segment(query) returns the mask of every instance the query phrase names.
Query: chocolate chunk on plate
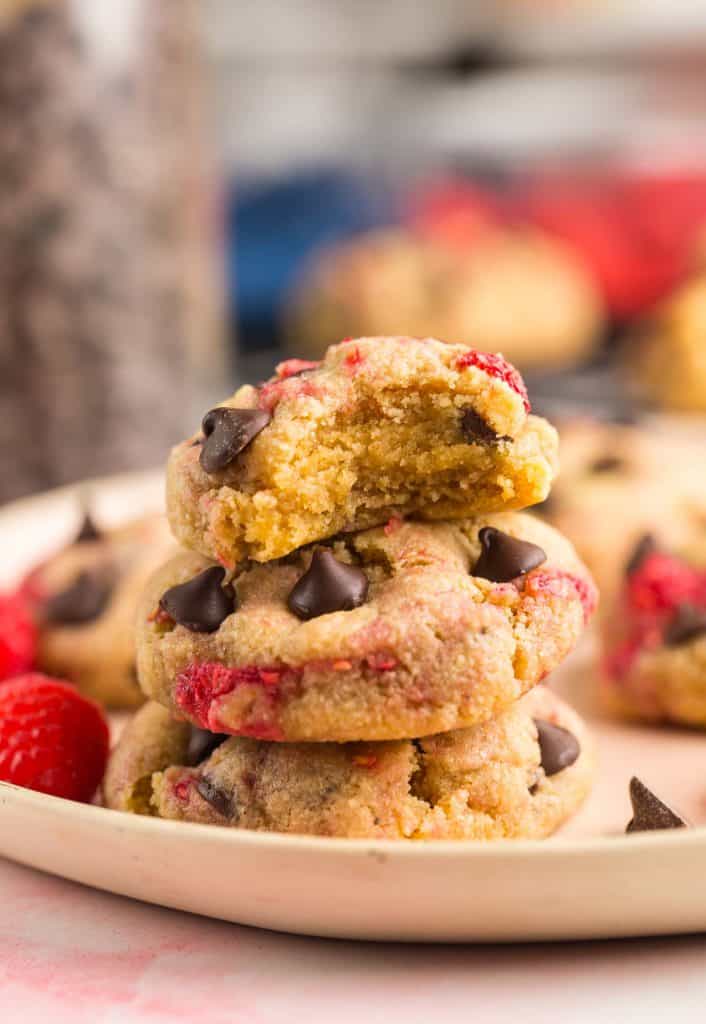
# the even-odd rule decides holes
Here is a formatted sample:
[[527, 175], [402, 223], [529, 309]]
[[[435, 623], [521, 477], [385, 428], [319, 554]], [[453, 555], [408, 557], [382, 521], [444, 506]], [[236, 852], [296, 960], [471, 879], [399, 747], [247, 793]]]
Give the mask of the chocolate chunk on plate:
[[659, 798], [637, 777], [633, 777], [630, 781], [629, 790], [633, 812], [633, 816], [626, 828], [627, 833], [688, 827], [688, 823]]

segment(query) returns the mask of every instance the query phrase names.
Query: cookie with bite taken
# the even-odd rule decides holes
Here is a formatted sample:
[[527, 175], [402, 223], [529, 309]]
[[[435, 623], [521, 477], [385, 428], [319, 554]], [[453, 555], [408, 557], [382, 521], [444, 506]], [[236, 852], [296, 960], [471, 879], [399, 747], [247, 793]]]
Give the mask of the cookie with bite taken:
[[168, 463], [167, 506], [172, 529], [179, 542], [232, 570], [243, 560], [271, 561], [313, 542], [383, 524], [394, 516], [441, 520], [523, 508], [545, 499], [556, 471], [557, 435], [545, 420], [532, 416], [524, 384], [516, 370], [501, 357], [429, 338], [388, 337], [352, 339], [331, 346], [320, 364], [294, 360], [279, 365], [276, 376], [258, 388], [245, 386], [203, 418], [202, 432], [174, 448]]

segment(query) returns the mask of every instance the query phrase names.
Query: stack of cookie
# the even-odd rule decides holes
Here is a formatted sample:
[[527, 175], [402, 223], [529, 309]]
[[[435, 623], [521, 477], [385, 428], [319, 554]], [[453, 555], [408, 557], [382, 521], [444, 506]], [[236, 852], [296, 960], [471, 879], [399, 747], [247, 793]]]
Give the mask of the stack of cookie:
[[204, 418], [201, 433], [175, 448], [168, 466], [168, 510], [173, 532], [187, 549], [158, 571], [148, 586], [137, 618], [138, 676], [149, 702], [135, 715], [113, 754], [105, 782], [105, 802], [114, 808], [172, 818], [266, 830], [338, 836], [422, 838], [547, 836], [572, 814], [590, 788], [593, 761], [583, 725], [575, 713], [539, 683], [570, 653], [595, 605], [594, 583], [568, 542], [549, 526], [516, 510], [546, 499], [556, 468], [557, 436], [550, 424], [532, 415], [522, 379], [504, 359], [435, 340], [394, 337], [347, 340], [330, 348], [321, 364], [289, 360], [260, 388], [246, 386]]

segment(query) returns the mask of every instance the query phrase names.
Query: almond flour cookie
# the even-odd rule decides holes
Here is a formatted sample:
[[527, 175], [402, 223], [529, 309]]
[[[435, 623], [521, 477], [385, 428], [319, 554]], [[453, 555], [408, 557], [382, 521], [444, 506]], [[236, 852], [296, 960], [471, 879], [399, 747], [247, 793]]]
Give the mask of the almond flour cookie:
[[167, 502], [171, 527], [180, 542], [232, 569], [245, 558], [268, 562], [316, 540], [384, 523], [392, 515], [414, 515], [427, 519], [451, 519], [529, 506], [545, 498], [556, 470], [557, 434], [546, 421], [528, 415], [530, 407], [522, 378], [503, 358], [431, 339], [393, 337], [350, 340], [331, 346], [320, 364], [292, 360], [279, 366], [277, 376], [259, 388], [246, 386], [203, 419], [203, 434], [175, 447], [168, 463]]
[[353, 838], [452, 839], [542, 838], [552, 833], [575, 812], [591, 788], [594, 771], [593, 751], [582, 720], [555, 695], [539, 686], [497, 718], [472, 728], [412, 741], [336, 744], [277, 744], [248, 739], [194, 735], [188, 725], [174, 722], [163, 707], [150, 702], [134, 716], [112, 755], [104, 782], [105, 803], [109, 808], [165, 818], [266, 831]]
[[604, 317], [603, 304], [588, 272], [569, 248], [531, 228], [488, 229], [466, 245], [448, 244], [400, 228], [375, 231], [318, 252], [314, 263], [300, 280], [285, 309], [284, 329], [294, 351], [318, 358], [332, 340], [347, 334], [382, 335], [402, 332], [463, 340], [484, 350], [499, 351], [520, 367], [557, 368], [577, 364], [597, 347]]
[[537, 510], [573, 542], [595, 577], [602, 597], [602, 608], [610, 615], [623, 584], [625, 567], [639, 539], [647, 532], [677, 550], [690, 545], [706, 533], [706, 494], [700, 474], [693, 469], [700, 464], [706, 439], [706, 424], [654, 416], [633, 425], [582, 418], [561, 423], [561, 472], [547, 501]]
[[646, 396], [663, 408], [687, 411], [706, 411], [706, 272], [702, 272], [684, 284], [654, 312], [646, 322], [639, 327], [627, 348], [627, 357], [632, 375]]
[[149, 583], [138, 612], [137, 639], [140, 684], [147, 695], [202, 728], [260, 739], [294, 741], [386, 740], [420, 736], [470, 725], [499, 713], [552, 671], [574, 646], [596, 602], [595, 585], [569, 543], [551, 528], [527, 514], [504, 514], [435, 525], [392, 520], [384, 527], [342, 536], [326, 547], [301, 550], [275, 563], [249, 565], [226, 583], [224, 570], [196, 554], [183, 554], [167, 564]]
[[603, 695], [609, 710], [625, 717], [706, 727], [706, 535], [699, 549], [692, 547], [689, 557], [675, 555], [659, 548], [653, 539], [647, 535], [637, 546], [630, 560], [623, 589], [604, 625], [605, 646]]
[[134, 620], [139, 599], [150, 576], [174, 547], [163, 517], [148, 517], [116, 529], [99, 532], [90, 519], [86, 519], [75, 541], [34, 569], [24, 581], [23, 590], [34, 606], [39, 628], [38, 667], [51, 675], [71, 680], [86, 694], [112, 707], [135, 707], [144, 699], [138, 686], [135, 664]]

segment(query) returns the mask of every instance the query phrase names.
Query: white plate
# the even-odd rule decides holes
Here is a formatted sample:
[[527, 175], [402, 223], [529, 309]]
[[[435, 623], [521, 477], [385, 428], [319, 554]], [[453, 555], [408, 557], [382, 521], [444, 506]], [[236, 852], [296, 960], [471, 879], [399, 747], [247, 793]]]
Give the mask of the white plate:
[[[706, 887], [703, 883], [706, 843], [706, 828], [627, 836], [621, 834], [629, 815], [626, 782], [637, 772], [663, 796], [700, 824], [706, 816], [705, 738], [699, 733], [629, 727], [594, 719], [601, 758], [601, 773], [591, 800], [561, 834], [544, 842], [435, 842], [353, 841], [271, 835], [141, 818], [62, 800], [0, 783], [0, 855], [92, 886], [154, 903], [242, 923], [307, 934], [347, 938], [441, 941], [504, 941], [599, 938], [706, 930]], [[0, 509], [0, 581], [10, 583], [39, 556], [70, 536], [78, 517], [76, 491], [68, 488]], [[160, 507], [162, 485], [157, 475], [121, 476], [91, 485], [99, 519], [112, 521]], [[591, 717], [585, 650], [557, 683]]]

